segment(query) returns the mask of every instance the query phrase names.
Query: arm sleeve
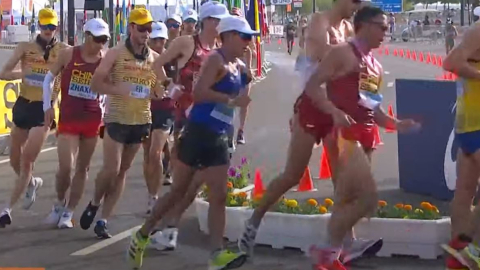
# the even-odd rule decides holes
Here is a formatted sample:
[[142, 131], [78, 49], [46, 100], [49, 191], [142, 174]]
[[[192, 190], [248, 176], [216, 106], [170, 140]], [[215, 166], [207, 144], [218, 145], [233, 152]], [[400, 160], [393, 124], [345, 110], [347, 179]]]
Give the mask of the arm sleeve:
[[49, 71], [45, 77], [43, 84], [43, 110], [46, 111], [51, 108], [52, 92], [53, 92], [54, 78], [55, 78], [51, 72]]

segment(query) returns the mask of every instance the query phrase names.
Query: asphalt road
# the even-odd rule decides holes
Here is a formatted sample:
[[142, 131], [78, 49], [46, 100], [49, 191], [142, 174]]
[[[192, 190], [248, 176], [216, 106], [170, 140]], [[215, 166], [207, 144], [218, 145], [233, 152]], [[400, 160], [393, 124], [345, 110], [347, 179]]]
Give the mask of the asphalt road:
[[[18, 207], [13, 210], [13, 225], [0, 231], [0, 267], [43, 267], [49, 270], [83, 270], [128, 269], [124, 257], [128, 237], [113, 243], [103, 242], [103, 247], [95, 251], [94, 245], [100, 242], [94, 238], [93, 231], [84, 231], [77, 227], [71, 230], [59, 230], [46, 227], [41, 223], [49, 212], [55, 198], [54, 183], [57, 160], [56, 149], [50, 145], [46, 145], [35, 166], [35, 175], [44, 178], [44, 185], [40, 191], [37, 201], [30, 211], [24, 211]], [[252, 169], [261, 168], [265, 183], [279, 172], [284, 165], [289, 137], [288, 121], [292, 112], [292, 106], [301, 89], [299, 87], [299, 75], [293, 71], [295, 56], [286, 54], [285, 45], [272, 42], [267, 48], [266, 58], [274, 64], [267, 77], [254, 86], [252, 94], [252, 102], [246, 129], [247, 144], [239, 147], [232, 164], [238, 164], [240, 158], [245, 156], [251, 161]], [[191, 207], [182, 220], [179, 238], [179, 248], [173, 253], [148, 251], [144, 269], [189, 270], [205, 269], [208, 256], [208, 237], [199, 231], [194, 207]], [[142, 174], [142, 155], [140, 151], [128, 175], [125, 192], [116, 209], [115, 214], [109, 221], [109, 228], [112, 234], [116, 236], [142, 223], [147, 203], [147, 193]], [[374, 155], [374, 174], [380, 190], [380, 197], [389, 201], [416, 203], [429, 198], [423, 196], [407, 194], [398, 189], [398, 169], [396, 135], [382, 133], [382, 138], [385, 144]], [[387, 104], [395, 105], [395, 78], [420, 78], [433, 79], [442, 72], [436, 67], [396, 57], [382, 55], [378, 57], [384, 66], [384, 94]], [[281, 270], [310, 269], [308, 259], [298, 250], [276, 250], [269, 247], [257, 247], [254, 262], [241, 269], [258, 270], [262, 269]], [[430, 261], [411, 258], [374, 258], [360, 261], [349, 269], [416, 270], [426, 270], [441, 269], [442, 259]], [[100, 142], [93, 158], [85, 193], [75, 216], [77, 220], [93, 194], [93, 180], [102, 164], [102, 148]], [[8, 164], [7, 157], [3, 156], [0, 161], [0, 206], [5, 204], [13, 187], [14, 173]], [[332, 195], [332, 186], [330, 181], [314, 181], [319, 191], [315, 197], [326, 197]], [[320, 155], [319, 147], [311, 159], [310, 168], [314, 176], [318, 175], [318, 166]], [[81, 256], [71, 256], [76, 252], [86, 248], [93, 253]], [[447, 203], [434, 201], [443, 212], [447, 212]], [[0, 51], [0, 58], [4, 61], [11, 52]]]

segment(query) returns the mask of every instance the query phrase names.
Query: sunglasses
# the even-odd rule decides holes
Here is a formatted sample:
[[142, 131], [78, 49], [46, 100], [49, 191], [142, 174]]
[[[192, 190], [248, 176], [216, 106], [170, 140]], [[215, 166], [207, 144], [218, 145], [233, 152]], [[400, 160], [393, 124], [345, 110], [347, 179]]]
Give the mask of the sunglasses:
[[92, 34], [92, 38], [95, 43], [101, 44], [105, 44], [109, 41], [109, 37], [107, 36], [93, 36]]
[[244, 41], [251, 41], [253, 37], [254, 36], [250, 34], [246, 34], [244, 33], [238, 32], [239, 37]]
[[195, 24], [197, 21], [193, 19], [189, 18], [190, 19], [187, 19], [183, 22], [186, 23], [191, 23]]
[[352, 0], [352, 3], [357, 4], [363, 3], [362, 2], [362, 0]]
[[136, 25], [136, 30], [141, 33], [145, 33], [146, 32], [151, 33], [152, 31], [152, 26], [151, 24], [148, 24], [144, 25]]
[[167, 28], [172, 28], [177, 29], [181, 26], [180, 25], [179, 23], [168, 23], [166, 24]]
[[42, 30], [46, 30], [55, 31], [57, 28], [57, 26], [52, 24], [47, 24], [49, 25], [40, 25], [40, 29]]

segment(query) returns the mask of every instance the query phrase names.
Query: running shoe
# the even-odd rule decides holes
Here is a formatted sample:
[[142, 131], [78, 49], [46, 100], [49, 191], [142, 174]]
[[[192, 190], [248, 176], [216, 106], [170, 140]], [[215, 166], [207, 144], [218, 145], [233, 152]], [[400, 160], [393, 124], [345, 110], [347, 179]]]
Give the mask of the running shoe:
[[[446, 262], [446, 266], [447, 270], [467, 270], [469, 269], [453, 256], [451, 254], [447, 253]], [[449, 244], [448, 244], [450, 248], [457, 250], [457, 252], [463, 249], [467, 246], [468, 246], [468, 242], [466, 242], [462, 241], [457, 238], [455, 238], [451, 240]]]
[[23, 208], [26, 210], [30, 209], [34, 202], [35, 202], [38, 189], [43, 185], [43, 181], [41, 178], [37, 177], [32, 177], [30, 181], [25, 195]]
[[60, 230], [61, 229], [73, 228], [74, 226], [72, 219], [73, 217], [73, 212], [69, 211], [64, 211], [59, 220], [57, 226]]
[[106, 223], [102, 220], [98, 220], [94, 228], [94, 231], [98, 239], [108, 239], [112, 237], [112, 236], [113, 235], [109, 234]]
[[248, 257], [254, 256], [253, 255], [253, 249], [255, 245], [255, 240], [257, 232], [257, 228], [256, 228], [247, 220], [245, 223], [245, 227], [244, 231], [238, 241], [238, 246], [239, 250], [246, 253]]
[[369, 257], [374, 256], [380, 251], [383, 246], [383, 239], [373, 240], [355, 239], [349, 247], [344, 249], [341, 254], [339, 260], [344, 264], [351, 262], [362, 257]]
[[99, 206], [96, 206], [92, 205], [92, 201], [91, 203], [90, 201], [87, 207], [82, 214], [82, 215], [80, 219], [80, 225], [83, 230], [85, 230], [89, 229], [94, 220], [94, 219], [99, 208]]
[[132, 234], [131, 239], [129, 246], [127, 250], [127, 260], [133, 269], [140, 269], [143, 263], [143, 258], [145, 249], [147, 246], [149, 242], [149, 238], [141, 235], [139, 230], [137, 231], [136, 231]]
[[243, 130], [239, 129], [237, 135], [237, 144], [242, 145], [244, 145], [246, 143]]
[[171, 176], [169, 160], [165, 158], [162, 159], [163, 164], [163, 168], [164, 178], [163, 184], [164, 186], [168, 186], [172, 184], [172, 178]]
[[52, 225], [57, 225], [60, 220], [66, 203], [65, 199], [63, 202], [59, 202], [57, 201], [53, 206], [51, 211], [45, 220], [45, 224]]
[[332, 258], [334, 255], [335, 251], [328, 247], [312, 245], [309, 250], [309, 257], [311, 258], [314, 269], [319, 270], [346, 270], [345, 266], [337, 259]]
[[463, 265], [468, 268], [465, 269], [475, 270], [480, 269], [480, 248], [477, 247], [473, 244], [469, 244], [468, 246], [461, 250], [459, 250], [452, 248], [448, 245], [443, 244], [445, 245], [441, 245], [442, 248], [456, 259]]
[[5, 228], [6, 226], [11, 224], [12, 220], [11, 214], [11, 210], [7, 208], [5, 208], [0, 214], [0, 228]]
[[222, 250], [217, 252], [210, 258], [208, 263], [209, 265], [208, 270], [217, 270], [236, 269], [241, 267], [246, 261], [247, 257], [246, 253], [241, 251], [237, 252], [233, 252], [228, 250]]
[[176, 228], [167, 228], [162, 231], [158, 231], [153, 234], [150, 238], [150, 243], [152, 247], [158, 250], [163, 251], [172, 251], [176, 249], [177, 243], [178, 233], [178, 229]]

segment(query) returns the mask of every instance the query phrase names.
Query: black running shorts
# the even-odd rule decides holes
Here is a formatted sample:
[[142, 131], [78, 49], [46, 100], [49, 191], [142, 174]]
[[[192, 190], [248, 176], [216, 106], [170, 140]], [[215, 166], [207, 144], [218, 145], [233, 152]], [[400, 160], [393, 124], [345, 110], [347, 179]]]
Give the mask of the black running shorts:
[[12, 110], [12, 120], [16, 127], [27, 130], [30, 130], [31, 128], [44, 126], [44, 120], [43, 101], [31, 101], [21, 96], [16, 100], [16, 101]]
[[170, 131], [173, 125], [174, 121], [174, 117], [173, 110], [170, 110], [159, 109], [152, 111], [152, 130], [159, 129], [163, 130], [164, 131]]
[[105, 129], [110, 137], [115, 141], [126, 145], [133, 144], [138, 144], [142, 142], [149, 137], [150, 133], [151, 125], [149, 124], [135, 125], [127, 125], [116, 123], [105, 123]]
[[185, 164], [194, 168], [199, 169], [216, 166], [228, 165], [230, 160], [228, 148], [228, 137], [226, 133], [220, 134], [212, 130], [208, 127], [202, 124], [193, 123], [188, 120], [179, 138], [178, 149], [178, 159]]

